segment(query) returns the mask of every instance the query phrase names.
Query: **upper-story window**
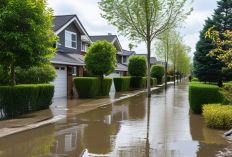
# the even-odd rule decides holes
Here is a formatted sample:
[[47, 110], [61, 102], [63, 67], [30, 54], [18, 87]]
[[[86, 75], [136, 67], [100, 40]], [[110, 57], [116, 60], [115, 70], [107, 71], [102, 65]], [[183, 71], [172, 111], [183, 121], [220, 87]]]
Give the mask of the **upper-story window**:
[[76, 33], [71, 32], [67, 31], [65, 31], [65, 47], [72, 48], [76, 49], [77, 47], [77, 37]]
[[127, 57], [126, 56], [122, 56], [122, 63], [127, 63]]
[[89, 45], [87, 44], [86, 43], [86, 48], [85, 50], [87, 53]]
[[82, 45], [81, 50], [85, 52], [89, 51], [88, 50], [89, 44], [87, 44], [83, 42], [82, 41]]

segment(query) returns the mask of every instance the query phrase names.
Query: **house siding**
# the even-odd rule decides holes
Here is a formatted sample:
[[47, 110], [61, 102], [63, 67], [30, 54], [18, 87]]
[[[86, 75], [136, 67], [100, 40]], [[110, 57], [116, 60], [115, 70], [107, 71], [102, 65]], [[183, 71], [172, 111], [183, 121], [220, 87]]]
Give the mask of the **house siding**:
[[[69, 25], [62, 31], [58, 34], [60, 41], [58, 42], [62, 45], [58, 45], [58, 49], [57, 49], [58, 51], [69, 52], [81, 54], [81, 35], [79, 31], [76, 27], [74, 23], [73, 22]], [[77, 49], [74, 49], [65, 47], [65, 30], [76, 33], [77, 35]]]

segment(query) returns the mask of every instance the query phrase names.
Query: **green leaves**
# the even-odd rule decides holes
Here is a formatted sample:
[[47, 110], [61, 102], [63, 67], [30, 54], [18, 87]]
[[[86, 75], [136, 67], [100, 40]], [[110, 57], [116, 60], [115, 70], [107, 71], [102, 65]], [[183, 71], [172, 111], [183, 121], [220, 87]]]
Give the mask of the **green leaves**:
[[147, 61], [145, 56], [134, 55], [136, 56], [132, 56], [129, 60], [128, 68], [128, 72], [129, 72], [131, 76], [140, 76], [144, 77], [147, 73]]

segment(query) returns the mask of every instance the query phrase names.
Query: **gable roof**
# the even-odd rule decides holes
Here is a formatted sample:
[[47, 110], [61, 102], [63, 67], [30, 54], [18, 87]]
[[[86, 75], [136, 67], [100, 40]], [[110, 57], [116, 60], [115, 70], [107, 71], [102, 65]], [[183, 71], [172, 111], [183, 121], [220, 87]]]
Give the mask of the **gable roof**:
[[90, 36], [91, 40], [94, 42], [98, 41], [99, 39], [101, 41], [106, 40], [106, 41], [111, 43], [115, 45], [117, 42], [118, 48], [119, 50], [120, 48], [120, 52], [117, 53], [119, 54], [123, 54], [123, 50], [119, 41], [117, 35], [98, 35], [94, 36]]
[[57, 35], [67, 27], [70, 23], [74, 22], [74, 23], [79, 31], [80, 31], [81, 35], [85, 35], [87, 39], [88, 39], [91, 44], [92, 42], [89, 36], [89, 35], [78, 18], [77, 15], [73, 14], [75, 15], [58, 15], [53, 17], [55, 17], [52, 21], [53, 26], [54, 24], [53, 30]]
[[96, 36], [90, 36], [91, 40], [94, 42], [96, 42], [98, 40], [102, 41], [105, 40], [108, 42], [112, 43], [116, 36], [117, 37], [116, 35], [115, 35], [100, 35]]
[[137, 54], [136, 53], [135, 51], [131, 51], [125, 50], [123, 48], [123, 54], [119, 54], [122, 56], [129, 56], [133, 54]]
[[128, 71], [128, 70], [127, 66], [120, 63], [116, 63], [115, 71]]

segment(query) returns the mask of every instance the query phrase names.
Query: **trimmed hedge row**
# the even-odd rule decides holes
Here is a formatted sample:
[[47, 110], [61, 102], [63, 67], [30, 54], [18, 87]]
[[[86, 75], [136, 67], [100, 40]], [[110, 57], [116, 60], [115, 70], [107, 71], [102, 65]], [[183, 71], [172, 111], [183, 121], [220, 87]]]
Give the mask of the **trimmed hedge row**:
[[77, 78], [73, 78], [73, 82], [79, 95], [79, 98], [93, 98], [97, 96], [99, 91], [100, 85], [100, 78], [96, 77], [75, 77]]
[[167, 81], [174, 81], [174, 76], [172, 76], [168, 75], [167, 77]]
[[203, 109], [203, 113], [202, 113], [205, 119], [205, 122], [208, 127], [217, 128], [222, 128], [231, 129], [232, 127], [232, 106], [230, 105], [212, 104], [206, 104], [208, 105], [204, 105], [202, 111]]
[[[152, 77], [150, 77], [150, 85], [153, 86], [157, 85], [157, 79]], [[147, 81], [146, 82], [146, 88], [147, 86]], [[147, 77], [145, 78], [147, 79]]]
[[[75, 77], [77, 78], [73, 78], [73, 82], [76, 88], [79, 95], [79, 98], [93, 98], [99, 95], [100, 85], [101, 82], [99, 77]], [[102, 92], [103, 96], [109, 95], [110, 90], [111, 88], [112, 82], [112, 78], [104, 78], [103, 83], [103, 90]]]
[[193, 112], [197, 112], [201, 113], [202, 111], [202, 107], [204, 104], [219, 103], [223, 103], [224, 99], [223, 93], [221, 92], [219, 87], [217, 86], [205, 84], [198, 82], [193, 82], [189, 84], [189, 101], [191, 110], [195, 111]]
[[130, 79], [132, 78], [128, 77], [115, 77], [113, 78], [114, 82], [115, 88], [117, 92], [126, 91], [130, 90]]
[[[104, 78], [103, 83], [103, 87], [102, 96], [106, 96], [109, 95], [110, 89], [111, 91], [112, 82], [112, 78]], [[98, 94], [99, 96], [100, 94], [100, 89]]]
[[27, 113], [31, 111], [34, 111], [43, 109], [47, 109], [52, 104], [52, 100], [54, 95], [54, 89], [55, 89], [54, 85], [48, 84], [39, 84], [37, 85], [18, 85], [13, 87], [9, 86], [0, 86], [0, 108], [3, 112], [5, 116], [6, 117]]
[[141, 88], [146, 87], [147, 78], [145, 77], [139, 77], [141, 76], [136, 77], [132, 76], [130, 82], [130, 87], [133, 88]]

